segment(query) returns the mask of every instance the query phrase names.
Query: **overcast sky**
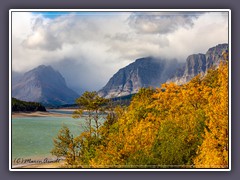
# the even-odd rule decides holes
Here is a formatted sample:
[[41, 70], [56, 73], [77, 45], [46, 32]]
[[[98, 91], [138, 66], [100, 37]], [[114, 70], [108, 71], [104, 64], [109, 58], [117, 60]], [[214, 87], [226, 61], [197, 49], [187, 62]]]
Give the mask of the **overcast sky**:
[[43, 64], [46, 65], [51, 65], [63, 75], [69, 87], [78, 92], [81, 90], [98, 90], [102, 88], [112, 76], [115, 73], [121, 68], [141, 57], [152, 56], [163, 58], [175, 58], [181, 61], [185, 61], [188, 55], [196, 53], [205, 53], [209, 48], [221, 43], [228, 43], [228, 12], [210, 12], [206, 13], [194, 12], [73, 12], [69, 13], [53, 12], [47, 12], [43, 13], [35, 12], [12, 12], [12, 70], [18, 72], [25, 72]]

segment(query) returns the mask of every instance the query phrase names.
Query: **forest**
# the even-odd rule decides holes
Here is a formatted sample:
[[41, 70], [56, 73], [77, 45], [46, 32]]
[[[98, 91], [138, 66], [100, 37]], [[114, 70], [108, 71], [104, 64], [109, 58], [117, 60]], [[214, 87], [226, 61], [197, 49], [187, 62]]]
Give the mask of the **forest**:
[[41, 111], [46, 111], [46, 108], [42, 105], [40, 103], [34, 102], [28, 102], [19, 100], [15, 98], [12, 98], [12, 111], [15, 112], [21, 111], [26, 112]]
[[[180, 86], [173, 83], [165, 84], [158, 88], [142, 88], [138, 93], [133, 96], [129, 106], [114, 106], [112, 102], [107, 99], [98, 96], [96, 92], [86, 92], [80, 97], [76, 101], [79, 107], [72, 116], [75, 118], [84, 117], [85, 131], [78, 136], [73, 136], [68, 127], [63, 126], [58, 135], [53, 141], [54, 147], [51, 152], [55, 156], [65, 158], [66, 168], [228, 168], [229, 164], [229, 123], [228, 119], [229, 115], [228, 88], [228, 61], [220, 63], [219, 67], [214, 67], [207, 72], [203, 77], [199, 75], [195, 77], [189, 82]], [[104, 119], [104, 123], [100, 123], [102, 119]]]

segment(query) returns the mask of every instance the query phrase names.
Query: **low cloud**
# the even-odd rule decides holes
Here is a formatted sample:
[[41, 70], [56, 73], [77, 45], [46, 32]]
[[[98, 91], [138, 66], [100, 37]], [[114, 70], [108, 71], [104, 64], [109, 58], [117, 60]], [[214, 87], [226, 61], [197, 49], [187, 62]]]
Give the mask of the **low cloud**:
[[182, 12], [147, 12], [149, 13], [136, 12], [131, 15], [128, 20], [129, 22], [129, 26], [136, 30], [137, 33], [150, 34], [168, 34], [173, 32], [177, 30], [182, 27], [187, 28], [191, 28], [194, 24], [194, 20], [201, 14]]
[[13, 12], [12, 50], [13, 54], [12, 59], [12, 66], [14, 71], [19, 72], [25, 72], [42, 64], [51, 65], [62, 73], [66, 80], [69, 86], [79, 92], [83, 90], [98, 90], [104, 86], [113, 74], [123, 67], [134, 61], [135, 59], [148, 56], [153, 56], [170, 59], [175, 58], [179, 60], [185, 61], [188, 55], [195, 53], [205, 53], [207, 49], [220, 43], [224, 43], [228, 42], [228, 30], [227, 13], [199, 13], [193, 12], [189, 13], [183, 12], [175, 12], [175, 14], [170, 14], [165, 12], [157, 13], [119, 13], [108, 15], [107, 13], [87, 15], [82, 16], [78, 14], [66, 14], [49, 19], [40, 14], [36, 14], [21, 12]]

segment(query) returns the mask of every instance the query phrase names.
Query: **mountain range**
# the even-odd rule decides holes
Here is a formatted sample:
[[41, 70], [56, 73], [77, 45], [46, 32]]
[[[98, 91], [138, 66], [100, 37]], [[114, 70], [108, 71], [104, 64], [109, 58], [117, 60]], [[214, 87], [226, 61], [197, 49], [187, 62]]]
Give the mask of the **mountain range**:
[[[106, 98], [114, 98], [132, 95], [138, 92], [141, 87], [160, 87], [162, 83], [166, 83], [173, 82], [180, 85], [190, 81], [195, 76], [199, 74], [204, 76], [207, 72], [208, 69], [214, 66], [218, 66], [221, 60], [226, 60], [225, 54], [228, 54], [228, 44], [220, 44], [211, 48], [204, 54], [201, 53], [189, 55], [185, 62], [180, 62], [175, 59], [167, 59], [151, 57], [146, 57], [137, 59], [132, 63], [121, 69], [116, 72], [102, 89], [98, 91], [99, 95]], [[78, 94], [68, 87], [64, 78], [61, 74], [50, 66], [41, 65], [23, 74], [19, 73], [12, 73], [12, 97], [25, 101], [32, 102], [39, 102], [46, 106], [56, 106], [68, 104], [73, 104], [79, 96]]]
[[199, 74], [204, 75], [208, 69], [214, 66], [218, 66], [221, 60], [225, 60], [223, 54], [228, 52], [228, 44], [220, 44], [211, 48], [204, 54], [195, 54], [189, 55], [184, 63], [179, 62], [175, 60], [169, 59], [163, 59], [151, 57], [142, 58], [138, 59], [134, 62], [123, 68], [113, 75], [107, 83], [102, 89], [98, 91], [98, 94], [106, 98], [119, 97], [137, 93], [140, 88], [145, 87], [160, 87], [162, 83], [168, 82], [173, 82], [179, 85], [183, 84], [191, 80], [195, 76]]
[[174, 73], [179, 64], [176, 60], [157, 59], [152, 57], [142, 58], [138, 59], [134, 62], [123, 68], [118, 71], [98, 93], [101, 96], [106, 97], [104, 98], [118, 97], [127, 95], [137, 93], [140, 88], [152, 86], [153, 87], [159, 86], [162, 83], [166, 82], [169, 77]]
[[206, 74], [207, 70], [215, 66], [218, 66], [221, 60], [225, 60], [224, 54], [228, 54], [228, 44], [220, 44], [216, 46], [211, 48], [204, 54], [198, 53], [200, 54], [195, 54], [188, 56], [185, 63], [183, 67], [179, 68], [177, 71], [167, 82], [173, 82], [179, 85], [183, 84], [189, 81], [195, 76], [199, 74], [203, 75]]
[[41, 65], [25, 73], [17, 80], [16, 79], [13, 81], [12, 92], [12, 97], [14, 97], [20, 100], [32, 102], [39, 102], [46, 106], [53, 106], [67, 104], [73, 104], [75, 101], [75, 99], [80, 96], [75, 92], [69, 88], [68, 88], [64, 78], [63, 77], [59, 72], [55, 70], [50, 66]]

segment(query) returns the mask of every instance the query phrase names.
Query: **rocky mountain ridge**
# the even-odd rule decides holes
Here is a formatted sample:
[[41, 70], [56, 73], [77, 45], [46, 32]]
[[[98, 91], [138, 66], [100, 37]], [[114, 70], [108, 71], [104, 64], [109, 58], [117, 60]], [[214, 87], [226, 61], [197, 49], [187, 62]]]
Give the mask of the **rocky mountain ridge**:
[[211, 67], [219, 65], [220, 61], [224, 59], [224, 52], [228, 52], [228, 44], [220, 44], [216, 46], [209, 49], [205, 54], [201, 54], [203, 53], [189, 55], [184, 63], [181, 63], [176, 60], [169, 60], [150, 57], [142, 58], [136, 60], [132, 63], [125, 67], [121, 69], [111, 77], [107, 84], [98, 92], [100, 96], [107, 98], [119, 97], [137, 93], [140, 88], [145, 87], [160, 87], [162, 83], [168, 82], [173, 82], [180, 85], [185, 83], [191, 80], [195, 76], [199, 74], [204, 75], [207, 71]]
[[63, 77], [59, 72], [55, 70], [50, 66], [41, 65], [25, 73], [24, 74], [17, 82], [13, 82], [12, 89], [12, 97], [14, 97], [20, 100], [32, 102], [39, 102], [43, 104], [48, 106], [55, 105], [60, 105], [74, 103], [76, 98], [79, 96], [78, 94], [69, 88], [68, 88], [64, 78]]
[[220, 44], [216, 46], [209, 49], [206, 53], [207, 54], [194, 54], [187, 57], [185, 65], [182, 67], [181, 72], [182, 73], [175, 73], [174, 76], [167, 80], [167, 82], [173, 82], [179, 85], [183, 84], [189, 81], [194, 77], [199, 74], [203, 75], [202, 76], [206, 74], [207, 70], [212, 67], [217, 66], [219, 65], [220, 61], [226, 59], [226, 57], [224, 57], [224, 54], [228, 53], [228, 44]]
[[98, 93], [101, 97], [102, 96], [106, 98], [119, 97], [131, 94], [137, 93], [140, 88], [145, 87], [156, 87], [165, 82], [171, 74], [173, 74], [178, 65], [177, 60], [172, 60], [158, 59], [151, 57], [147, 57], [138, 59], [134, 62], [123, 68], [118, 71]]

